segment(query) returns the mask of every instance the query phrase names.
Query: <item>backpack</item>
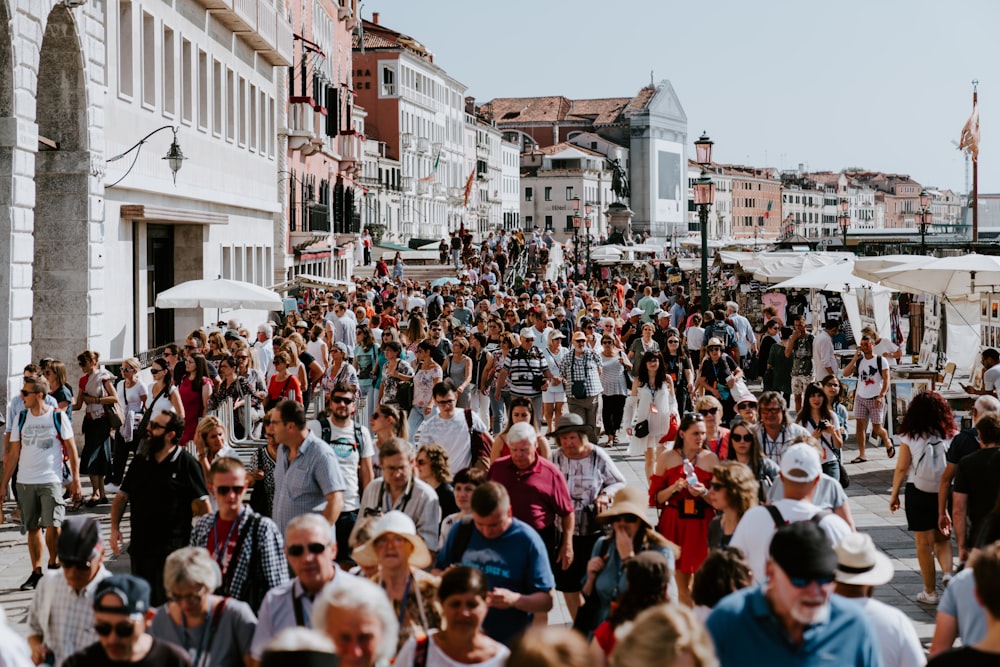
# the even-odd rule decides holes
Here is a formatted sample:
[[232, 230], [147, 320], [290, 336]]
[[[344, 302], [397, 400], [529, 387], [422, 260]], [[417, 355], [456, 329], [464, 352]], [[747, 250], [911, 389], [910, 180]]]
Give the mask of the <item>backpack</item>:
[[[883, 367], [883, 358], [881, 354], [875, 355], [877, 368], [878, 373], [881, 374]], [[860, 359], [859, 363], [856, 365], [854, 373], [854, 378], [859, 378], [860, 374]], [[861, 358], [864, 359], [864, 357]]]
[[[776, 507], [772, 505], [764, 505], [773, 520], [776, 529], [782, 526], [790, 525], [791, 522], [787, 521]], [[818, 527], [824, 519], [833, 513], [828, 509], [821, 509], [813, 515], [808, 520], [814, 522]]]
[[929, 493], [937, 493], [940, 480], [946, 466], [946, 453], [951, 440], [942, 440], [937, 436], [929, 437], [923, 450], [913, 463], [912, 482], [918, 490]]
[[427, 301], [427, 311], [428, 321], [433, 321], [438, 319], [442, 313], [443, 303], [443, 298], [438, 294], [432, 294]]
[[[320, 421], [321, 425], [321, 439], [328, 444], [331, 444], [332, 432], [331, 424], [329, 419], [324, 419]], [[360, 424], [354, 421], [354, 440], [353, 450], [358, 451], [363, 441], [363, 436]]]
[[464, 413], [469, 432], [470, 446], [470, 467], [478, 468], [488, 472], [490, 465], [490, 460], [492, 449], [492, 441], [486, 433], [474, 430], [474, 424], [471, 408], [465, 408]]

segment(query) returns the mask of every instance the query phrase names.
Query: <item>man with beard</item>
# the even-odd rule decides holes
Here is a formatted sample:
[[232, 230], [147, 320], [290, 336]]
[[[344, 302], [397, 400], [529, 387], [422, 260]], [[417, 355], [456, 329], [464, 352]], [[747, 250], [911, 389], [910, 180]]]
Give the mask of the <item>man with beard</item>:
[[112, 505], [110, 544], [115, 555], [120, 555], [124, 540], [119, 528], [126, 506], [131, 502], [131, 539], [128, 547], [132, 573], [148, 581], [152, 588], [151, 600], [155, 607], [167, 601], [162, 578], [166, 557], [176, 549], [189, 545], [193, 515], [201, 516], [210, 512], [209, 498], [203, 471], [195, 458], [177, 444], [184, 429], [184, 420], [175, 413], [164, 411], [150, 419], [147, 429], [148, 456], [136, 456], [128, 470]]
[[861, 609], [850, 601], [832, 595], [838, 563], [832, 544], [822, 529], [812, 521], [804, 521], [780, 527], [770, 544], [766, 584], [741, 590], [726, 597], [715, 606], [706, 623], [714, 642], [721, 667], [747, 665], [747, 656], [754, 656], [753, 664], [838, 664], [862, 667], [881, 665], [880, 656], [872, 628]]

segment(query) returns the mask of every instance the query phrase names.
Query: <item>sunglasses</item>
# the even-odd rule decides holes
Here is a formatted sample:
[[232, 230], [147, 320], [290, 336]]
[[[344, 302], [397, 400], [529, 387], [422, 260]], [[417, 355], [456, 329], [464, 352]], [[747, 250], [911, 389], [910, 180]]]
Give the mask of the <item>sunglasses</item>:
[[679, 344], [680, 341], [677, 339], [668, 339], [667, 342], [669, 344]]
[[35, 393], [35, 392], [30, 391], [26, 390], [20, 390], [20, 393], [22, 397], [26, 397]]
[[287, 551], [288, 555], [294, 557], [301, 557], [308, 549], [308, 552], [315, 555], [319, 555], [325, 552], [329, 545], [321, 543], [310, 543], [306, 545], [298, 544], [287, 545]]
[[823, 586], [832, 583], [835, 579], [834, 575], [827, 575], [811, 577], [788, 577], [791, 584], [796, 588], [805, 588], [812, 582], [816, 582], [818, 585]]
[[725, 489], [725, 485], [721, 483], [714, 481], [710, 483], [710, 486], [712, 490], [719, 491]]
[[184, 348], [186, 350], [192, 350], [196, 349], [196, 347], [192, 345], [185, 345]]
[[186, 594], [167, 594], [167, 600], [177, 603], [186, 602], [193, 604], [200, 602], [202, 598], [206, 595], [207, 589], [203, 589], [198, 592]]
[[745, 401], [737, 404], [737, 409], [740, 410], [751, 409], [755, 407], [756, 403], [749, 401]]
[[627, 514], [625, 515], [619, 515], [611, 518], [612, 523], [620, 521], [630, 524], [637, 524], [640, 520], [638, 516]]
[[329, 402], [335, 404], [351, 404], [355, 401], [353, 397], [336, 396], [329, 397]]
[[107, 637], [113, 632], [119, 637], [124, 638], [131, 637], [135, 632], [135, 624], [131, 621], [120, 621], [114, 624], [105, 622], [101, 623], [95, 623], [94, 628], [96, 634], [103, 637]]
[[753, 437], [750, 433], [744, 434], [737, 434], [730, 432], [730, 440], [733, 442], [752, 442]]
[[701, 416], [716, 415], [718, 411], [718, 407], [713, 407], [711, 408], [703, 409], [699, 409], [698, 412]]
[[763, 414], [777, 414], [782, 412], [782, 408], [778, 407], [772, 407], [768, 408], [760, 408], [760, 412]]
[[225, 497], [232, 493], [239, 495], [243, 493], [246, 487], [244, 486], [215, 486], [216, 494]]

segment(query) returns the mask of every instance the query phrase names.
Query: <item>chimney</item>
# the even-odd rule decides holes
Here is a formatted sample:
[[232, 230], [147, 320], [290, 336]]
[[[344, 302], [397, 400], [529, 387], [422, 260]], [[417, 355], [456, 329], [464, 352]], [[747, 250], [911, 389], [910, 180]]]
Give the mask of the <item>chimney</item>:
[[379, 24], [380, 14], [379, 12], [373, 12], [372, 17], [372, 23], [373, 23], [377, 25]]
[[467, 96], [465, 99], [465, 112], [471, 115], [475, 115], [476, 111], [475, 98], [474, 96]]

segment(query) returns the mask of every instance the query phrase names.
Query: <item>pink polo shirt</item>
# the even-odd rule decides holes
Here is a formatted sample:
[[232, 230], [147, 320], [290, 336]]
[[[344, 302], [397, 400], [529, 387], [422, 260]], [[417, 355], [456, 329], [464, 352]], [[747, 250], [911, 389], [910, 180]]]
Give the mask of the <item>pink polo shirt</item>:
[[557, 517], [564, 517], [574, 511], [574, 505], [564, 477], [559, 468], [549, 461], [539, 456], [532, 467], [522, 470], [516, 467], [511, 460], [510, 455], [496, 460], [490, 468], [489, 479], [503, 485], [509, 493], [514, 517], [530, 525], [538, 531], [555, 526]]

